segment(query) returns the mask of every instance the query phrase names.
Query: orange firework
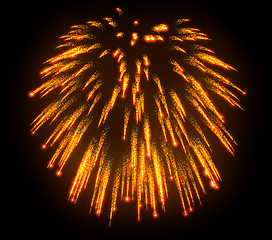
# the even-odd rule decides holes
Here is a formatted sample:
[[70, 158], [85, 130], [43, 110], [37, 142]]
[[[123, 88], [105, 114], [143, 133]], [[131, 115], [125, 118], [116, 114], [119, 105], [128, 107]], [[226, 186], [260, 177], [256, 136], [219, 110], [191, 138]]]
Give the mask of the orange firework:
[[[212, 159], [211, 146], [205, 132], [211, 131], [233, 156], [236, 143], [224, 125], [225, 119], [212, 100], [210, 92], [214, 93], [232, 105], [242, 109], [235, 92], [246, 94], [220, 72], [236, 69], [216, 57], [214, 52], [202, 44], [209, 42], [208, 36], [196, 28], [189, 26], [189, 19], [179, 19], [172, 23], [158, 23], [144, 34], [138, 30], [142, 23], [135, 18], [131, 23], [131, 32], [124, 32], [124, 24], [129, 24], [122, 9], [116, 8], [115, 17], [106, 17], [99, 21], [89, 21], [85, 24], [71, 26], [67, 34], [60, 37], [63, 43], [56, 47], [60, 53], [45, 62], [45, 66], [40, 73], [44, 83], [29, 93], [30, 98], [38, 94], [43, 98], [50, 94], [57, 97], [34, 120], [31, 125], [31, 134], [35, 134], [46, 122], [51, 123], [52, 132], [42, 146], [42, 148], [57, 146], [48, 164], [48, 168], [55, 168], [59, 177], [79, 144], [84, 148], [68, 196], [69, 201], [76, 203], [82, 191], [92, 187], [90, 210], [100, 216], [107, 196], [112, 196], [109, 210], [110, 224], [118, 205], [118, 200], [135, 200], [137, 207], [137, 219], [140, 220], [143, 209], [151, 209], [153, 216], [158, 217], [161, 208], [165, 212], [168, 195], [168, 181], [175, 181], [185, 217], [194, 208], [196, 198], [200, 203], [201, 191], [206, 193], [202, 174], [209, 179], [210, 186], [217, 189], [221, 177]], [[170, 56], [167, 60], [155, 55], [163, 52]], [[159, 69], [166, 64], [169, 72]], [[156, 53], [149, 51], [149, 47], [157, 49]], [[90, 178], [94, 178], [93, 187], [90, 186]], [[112, 65], [117, 70], [111, 73]], [[103, 44], [106, 36], [108, 44]], [[156, 66], [159, 60], [161, 65]]]

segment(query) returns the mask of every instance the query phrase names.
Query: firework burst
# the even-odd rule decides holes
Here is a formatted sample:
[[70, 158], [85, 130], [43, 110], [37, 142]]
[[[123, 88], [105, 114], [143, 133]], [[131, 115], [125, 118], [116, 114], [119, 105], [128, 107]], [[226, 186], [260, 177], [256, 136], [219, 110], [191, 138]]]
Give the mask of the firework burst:
[[[168, 197], [167, 181], [175, 181], [185, 216], [192, 210], [196, 200], [201, 204], [200, 191], [205, 192], [202, 174], [209, 179], [211, 187], [218, 188], [218, 182], [222, 180], [211, 156], [211, 147], [205, 133], [210, 130], [231, 154], [234, 154], [234, 139], [224, 126], [224, 118], [211, 99], [211, 91], [232, 105], [242, 109], [234, 92], [246, 93], [219, 72], [223, 70], [235, 70], [234, 68], [216, 57], [214, 52], [202, 44], [210, 40], [206, 34], [190, 25], [190, 19], [179, 19], [172, 23], [159, 23], [151, 26], [147, 32], [139, 31], [141, 22], [134, 18], [128, 31], [126, 15], [120, 8], [116, 8], [115, 18], [106, 17], [98, 21], [89, 21], [85, 24], [71, 26], [68, 33], [59, 38], [64, 42], [55, 48], [61, 53], [44, 62], [45, 66], [40, 73], [44, 83], [29, 93], [30, 98], [38, 94], [43, 98], [50, 94], [55, 96], [55, 100], [50, 103], [32, 122], [31, 134], [35, 134], [46, 122], [53, 128], [51, 133], [42, 146], [43, 149], [57, 145], [56, 149], [48, 164], [48, 168], [57, 168], [56, 174], [60, 176], [64, 167], [79, 144], [85, 142], [86, 147], [80, 159], [78, 168], [69, 192], [69, 201], [76, 203], [80, 194], [89, 184], [90, 177], [94, 178], [90, 207], [98, 216], [101, 214], [106, 194], [112, 197], [109, 212], [110, 223], [117, 206], [118, 200], [136, 200], [137, 216], [140, 221], [142, 209], [151, 209], [154, 217], [158, 217], [158, 207], [165, 211], [165, 202]], [[121, 149], [117, 155], [116, 148]]]

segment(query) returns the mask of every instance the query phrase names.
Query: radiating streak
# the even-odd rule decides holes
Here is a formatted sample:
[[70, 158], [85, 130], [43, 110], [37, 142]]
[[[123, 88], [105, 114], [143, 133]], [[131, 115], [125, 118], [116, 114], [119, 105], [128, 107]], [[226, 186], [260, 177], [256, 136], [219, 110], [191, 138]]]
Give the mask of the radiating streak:
[[99, 29], [104, 29], [104, 27], [102, 23], [98, 21], [87, 21], [87, 24], [89, 24], [89, 26], [94, 27], [101, 28]]
[[202, 138], [206, 144], [209, 148], [211, 151], [210, 145], [206, 137], [205, 136], [205, 135], [201, 128], [198, 124], [196, 120], [191, 116], [190, 119], [191, 124], [192, 124]]
[[182, 132], [186, 139], [188, 144], [190, 144], [189, 138], [185, 128], [179, 114], [177, 112], [174, 108], [171, 108], [171, 111], [174, 116], [177, 123], [179, 127], [179, 128]]
[[35, 134], [38, 129], [46, 122], [55, 115], [57, 114], [59, 116], [60, 113], [64, 111], [73, 103], [74, 99], [70, 99], [66, 101], [62, 101], [62, 99], [61, 99], [54, 102], [44, 109], [41, 114], [36, 117], [32, 123], [33, 126], [30, 133]]
[[191, 20], [189, 19], [179, 19], [175, 21], [177, 25], [181, 24], [185, 22], [189, 22]]
[[90, 99], [103, 83], [102, 80], [98, 80], [95, 84], [90, 92], [88, 93], [87, 97], [87, 101]]
[[170, 93], [170, 95], [172, 99], [172, 101], [175, 107], [183, 120], [184, 120], [184, 119], [186, 116], [185, 110], [180, 100], [180, 99], [174, 90], [171, 90]]
[[151, 141], [150, 143], [151, 137], [151, 131], [150, 129], [149, 120], [147, 116], [144, 119], [144, 134], [146, 149], [146, 155], [149, 157], [151, 157]]
[[195, 53], [195, 56], [199, 59], [204, 61], [205, 62], [212, 64], [217, 65], [224, 68], [228, 70], [236, 70], [236, 69], [225, 63], [214, 56], [212, 55], [208, 55], [210, 54], [202, 52], [199, 52]]
[[170, 134], [170, 136], [172, 140], [172, 144], [175, 148], [176, 147], [178, 143], [177, 143], [174, 132], [172, 126], [172, 124], [169, 118], [168, 117], [164, 117], [164, 121], [167, 128]]
[[83, 88], [82, 87], [82, 91], [85, 90], [85, 89], [88, 85], [94, 81], [99, 77], [100, 77], [100, 73], [96, 71], [96, 72], [92, 74], [92, 75], [89, 79], [85, 84]]
[[124, 118], [123, 133], [123, 140], [126, 140], [127, 130], [129, 121], [130, 115], [131, 110], [130, 107], [126, 106], [124, 114]]
[[95, 106], [101, 98], [102, 95], [100, 91], [95, 97], [89, 109], [88, 114], [89, 115]]
[[175, 50], [183, 53], [187, 53], [186, 52], [184, 49], [177, 45], [173, 45], [171, 48], [171, 50]]
[[154, 166], [154, 170], [157, 186], [158, 188], [159, 198], [162, 205], [162, 209], [165, 210], [165, 192], [164, 188], [162, 172], [162, 168], [159, 157], [157, 151], [156, 147], [153, 143], [152, 150], [152, 158]]
[[157, 117], [159, 122], [162, 129], [163, 134], [165, 142], [166, 141], [167, 142], [168, 141], [167, 138], [166, 130], [163, 116], [161, 113], [157, 112]]
[[120, 17], [123, 13], [123, 12], [120, 8], [116, 7], [116, 10], [118, 13]]
[[133, 128], [131, 136], [131, 148], [130, 153], [131, 151], [130, 162], [130, 166], [131, 168], [135, 168], [137, 163], [137, 154], [138, 156], [137, 149], [138, 137], [137, 128], [135, 128], [137, 127]]
[[163, 94], [163, 89], [161, 85], [161, 82], [158, 76], [155, 75], [154, 74], [153, 79], [157, 86], [161, 94]]
[[92, 139], [88, 146], [80, 163], [76, 176], [73, 181], [72, 187], [71, 187], [68, 199], [72, 202], [76, 203], [77, 200], [79, 195], [83, 189], [87, 184], [89, 177], [93, 168], [94, 167], [90, 164], [91, 160], [91, 157], [95, 149], [95, 146], [96, 144], [94, 139]]
[[108, 22], [108, 25], [110, 25], [115, 28], [119, 25], [118, 24], [114, 19], [109, 17], [106, 17], [102, 19]]
[[87, 119], [83, 118], [76, 128], [67, 145], [63, 152], [59, 162], [58, 165], [61, 171], [67, 161], [75, 148], [77, 146], [88, 127], [91, 122], [89, 119]]
[[128, 87], [129, 83], [129, 78], [130, 80], [129, 75], [127, 72], [124, 76], [123, 80], [122, 89], [122, 98], [125, 98], [126, 91]]
[[61, 136], [66, 130], [70, 130], [73, 126], [78, 118], [79, 118], [86, 108], [86, 106], [84, 105], [82, 106], [77, 108], [77, 110], [72, 113], [68, 118], [68, 116], [63, 119], [57, 126], [46, 142], [45, 145], [45, 146], [53, 139], [51, 144], [49, 145], [52, 146], [55, 144], [55, 143]]
[[119, 86], [120, 85], [116, 85], [114, 89], [113, 90], [112, 95], [109, 101], [105, 104], [101, 114], [100, 119], [98, 124], [98, 128], [102, 123], [104, 124], [110, 111], [112, 110], [116, 101], [118, 95], [121, 89]]
[[87, 53], [94, 49], [101, 48], [101, 44], [99, 43], [97, 43], [90, 46], [91, 47], [81, 46], [75, 47], [57, 56], [52, 58], [45, 62], [50, 62], [51, 64], [59, 61], [62, 60], [70, 58], [73, 58], [81, 54]]
[[183, 79], [187, 81], [188, 83], [189, 81], [186, 76], [186, 74], [184, 74], [184, 70], [175, 60], [171, 59], [170, 58], [170, 63], [173, 67], [173, 71], [177, 73], [178, 74], [183, 77]]
[[117, 204], [118, 192], [120, 184], [121, 178], [121, 172], [122, 168], [119, 166], [118, 168], [117, 166], [116, 174], [115, 172], [114, 177], [112, 191], [111, 203], [110, 212], [110, 217], [109, 226], [111, 226], [111, 222], [113, 215], [114, 211], [115, 213], [117, 209]]
[[109, 49], [104, 50], [100, 55], [99, 58], [101, 58], [111, 53], [111, 50]]
[[195, 80], [195, 78], [190, 75], [187, 76], [190, 81], [190, 82], [192, 85], [192, 89], [194, 92], [195, 93], [191, 92], [192, 95], [196, 97], [201, 104], [206, 108], [206, 107], [210, 109], [217, 117], [223, 121], [223, 116], [219, 113], [214, 105], [207, 95], [207, 94], [204, 90], [199, 82]]
[[73, 151], [80, 141], [82, 137], [82, 136], [87, 129], [89, 125], [91, 122], [89, 119], [83, 118], [76, 128], [75, 127], [74, 131], [69, 131], [65, 136], [59, 145], [59, 146], [51, 159], [48, 164], [48, 167], [51, 168], [54, 164], [56, 160], [63, 150], [60, 160], [58, 164], [60, 173], [62, 169], [69, 158]]

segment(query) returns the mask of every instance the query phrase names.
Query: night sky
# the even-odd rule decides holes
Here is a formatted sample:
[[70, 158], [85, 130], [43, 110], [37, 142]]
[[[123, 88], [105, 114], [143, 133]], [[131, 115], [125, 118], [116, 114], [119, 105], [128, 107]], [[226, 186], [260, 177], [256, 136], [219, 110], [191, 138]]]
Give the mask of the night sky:
[[[9, 229], [8, 234], [24, 237], [69, 237], [122, 236], [126, 237], [137, 236], [173, 236], [178, 234], [179, 239], [201, 236], [211, 237], [242, 236], [265, 232], [265, 226], [260, 224], [264, 219], [268, 206], [265, 201], [270, 193], [263, 187], [266, 183], [264, 171], [270, 159], [267, 154], [268, 141], [271, 129], [267, 126], [269, 105], [268, 94], [270, 77], [266, 73], [268, 66], [265, 61], [269, 44], [265, 38], [270, 39], [266, 26], [268, 22], [267, 7], [258, 2], [258, 5], [248, 6], [230, 2], [222, 4], [187, 3], [168, 1], [164, 4], [144, 3], [133, 5], [115, 4], [104, 1], [75, 2], [50, 3], [46, 2], [36, 3], [31, 2], [27, 3], [6, 7], [8, 18], [1, 22], [3, 38], [2, 49], [6, 53], [3, 58], [5, 62], [2, 68], [2, 83], [4, 83], [2, 105], [4, 109], [2, 128], [4, 132], [4, 144], [2, 158], [2, 175], [2, 197], [6, 203], [2, 206], [2, 210], [8, 212], [5, 221]], [[108, 213], [99, 218], [92, 214], [88, 214], [90, 191], [86, 190], [82, 196], [83, 200], [76, 205], [67, 202], [68, 192], [73, 176], [64, 173], [62, 177], [57, 178], [54, 171], [50, 171], [46, 167], [52, 152], [41, 150], [41, 145], [46, 137], [44, 129], [35, 136], [31, 136], [29, 124], [43, 108], [43, 102], [39, 98], [29, 99], [27, 93], [40, 82], [39, 73], [43, 62], [54, 55], [54, 48], [59, 42], [58, 37], [66, 32], [71, 25], [83, 23], [93, 18], [109, 16], [116, 6], [125, 6], [132, 16], [148, 14], [167, 19], [176, 16], [191, 19], [192, 25], [207, 33], [212, 40], [211, 45], [217, 56], [236, 68], [238, 72], [231, 73], [231, 80], [248, 92], [247, 96], [240, 98], [245, 112], [221, 102], [218, 104], [226, 119], [226, 127], [231, 132], [238, 144], [234, 158], [217, 142], [219, 150], [214, 153], [213, 158], [223, 180], [220, 184], [220, 189], [216, 191], [206, 187], [207, 195], [202, 196], [202, 208], [197, 204], [193, 213], [187, 218], [183, 217], [178, 194], [173, 190], [166, 204], [166, 212], [156, 219], [152, 218], [151, 213], [143, 211], [142, 222], [137, 222], [135, 202], [126, 203], [120, 202], [113, 219], [112, 227], [108, 229]], [[175, 188], [170, 183], [170, 188]]]

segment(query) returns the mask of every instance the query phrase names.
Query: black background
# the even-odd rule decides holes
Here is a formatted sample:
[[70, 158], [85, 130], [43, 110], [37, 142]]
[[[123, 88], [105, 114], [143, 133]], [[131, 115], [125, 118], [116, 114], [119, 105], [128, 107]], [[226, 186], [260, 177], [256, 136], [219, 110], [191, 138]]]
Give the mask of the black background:
[[[271, 130], [268, 123], [269, 103], [269, 78], [266, 72], [269, 68], [268, 54], [270, 34], [267, 27], [268, 21], [267, 7], [260, 2], [256, 4], [249, 2], [245, 4], [229, 2], [219, 3], [178, 2], [168, 1], [163, 3], [141, 2], [134, 4], [113, 3], [105, 1], [73, 2], [32, 2], [5, 5], [3, 13], [9, 16], [1, 23], [2, 50], [4, 65], [1, 70], [3, 99], [2, 104], [3, 109], [2, 136], [5, 143], [2, 154], [2, 197], [5, 201], [1, 210], [8, 213], [5, 217], [9, 235], [25, 237], [71, 237], [122, 236], [126, 237], [139, 236], [175, 236], [181, 239], [200, 236], [206, 237], [249, 236], [254, 233], [263, 234], [265, 229], [264, 222], [268, 206], [265, 202], [269, 199], [268, 189], [264, 187], [266, 183], [265, 171], [269, 163], [268, 150], [269, 138]], [[166, 204], [166, 213], [161, 214], [159, 218], [153, 219], [150, 212], [144, 214], [141, 222], [137, 223], [135, 203], [120, 203], [114, 217], [112, 227], [108, 229], [108, 215], [103, 215], [99, 218], [88, 212], [88, 206], [84, 202], [74, 205], [66, 200], [72, 177], [64, 174], [58, 179], [54, 172], [45, 168], [51, 153], [40, 149], [44, 135], [40, 133], [33, 137], [29, 132], [29, 124], [41, 109], [42, 101], [28, 98], [28, 92], [35, 87], [40, 80], [38, 73], [44, 61], [53, 56], [60, 35], [66, 33], [70, 25], [83, 23], [95, 17], [109, 16], [116, 6], [125, 6], [132, 15], [148, 13], [157, 17], [161, 14], [165, 17], [175, 15], [192, 20], [192, 24], [207, 33], [212, 39], [214, 52], [239, 70], [231, 75], [232, 80], [247, 91], [247, 96], [240, 98], [245, 111], [234, 109], [226, 105], [222, 105], [227, 127], [238, 142], [234, 158], [223, 149], [214, 154], [215, 162], [219, 169], [223, 180], [218, 191], [207, 189], [207, 196], [202, 196], [203, 206], [196, 206], [195, 211], [187, 218], [183, 218], [177, 193], [173, 192]], [[90, 199], [87, 192], [82, 198]]]

